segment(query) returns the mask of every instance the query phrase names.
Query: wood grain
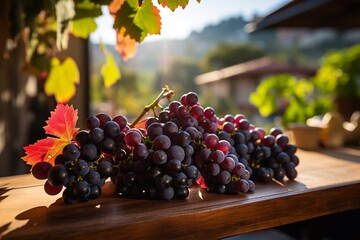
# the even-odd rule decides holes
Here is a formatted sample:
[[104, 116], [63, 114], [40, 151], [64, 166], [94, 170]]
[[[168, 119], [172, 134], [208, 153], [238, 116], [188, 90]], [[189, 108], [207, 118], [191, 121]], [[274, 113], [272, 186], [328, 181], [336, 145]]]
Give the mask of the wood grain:
[[64, 205], [58, 196], [48, 196], [43, 190], [42, 181], [34, 181], [31, 175], [9, 177], [0, 179], [0, 235], [4, 239], [57, 239], [61, 238], [82, 239], [186, 239], [216, 239], [273, 227], [342, 211], [360, 208], [360, 149], [341, 148], [333, 150], [322, 150], [317, 152], [303, 151], [298, 152], [301, 162], [297, 169], [299, 173], [297, 180], [282, 183], [258, 184], [255, 193], [234, 195], [221, 195], [208, 193], [196, 187], [192, 188], [188, 200], [179, 201], [158, 201], [122, 198], [116, 195], [110, 182], [105, 184], [102, 197], [92, 201], [70, 205]]

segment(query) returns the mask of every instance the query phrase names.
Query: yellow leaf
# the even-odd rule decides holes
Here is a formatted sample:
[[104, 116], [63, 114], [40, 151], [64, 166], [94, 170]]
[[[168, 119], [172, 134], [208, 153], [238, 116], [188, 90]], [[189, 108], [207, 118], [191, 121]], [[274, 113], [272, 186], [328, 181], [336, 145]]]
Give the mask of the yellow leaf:
[[120, 79], [121, 75], [117, 65], [112, 55], [108, 53], [106, 56], [106, 63], [102, 66], [101, 71], [102, 76], [104, 80], [104, 83], [105, 87], [109, 87], [113, 85], [116, 81]]
[[85, 39], [89, 37], [90, 33], [91, 33], [95, 31], [97, 27], [96, 23], [93, 18], [83, 18], [79, 19], [73, 20], [72, 25], [72, 34], [77, 37], [83, 38]]
[[45, 83], [45, 93], [48, 95], [54, 95], [57, 102], [65, 103], [69, 101], [73, 97], [76, 92], [76, 83], [79, 83], [80, 80], [79, 75], [79, 71], [75, 61], [71, 58], [67, 57], [64, 61], [60, 62], [59, 59], [55, 57], [51, 59], [51, 69], [48, 77]]

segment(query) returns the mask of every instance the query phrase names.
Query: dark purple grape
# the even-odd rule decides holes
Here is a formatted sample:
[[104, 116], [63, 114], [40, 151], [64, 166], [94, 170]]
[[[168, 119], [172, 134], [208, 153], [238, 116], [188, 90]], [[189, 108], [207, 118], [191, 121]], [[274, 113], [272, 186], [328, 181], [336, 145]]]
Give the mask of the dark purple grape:
[[176, 199], [180, 199], [181, 200], [186, 199], [189, 195], [190, 192], [188, 187], [181, 187], [183, 188], [179, 188], [175, 189], [175, 190], [174, 194]]
[[74, 163], [74, 165], [72, 169], [75, 174], [79, 176], [84, 176], [89, 173], [90, 169], [90, 167], [86, 161], [81, 159], [80, 159]]
[[136, 156], [136, 159], [144, 159], [149, 155], [149, 151], [146, 145], [141, 143], [139, 144], [138, 145], [134, 147], [133, 152], [135, 158]]
[[186, 104], [182, 104], [184, 105], [191, 106], [189, 107], [193, 106], [198, 103], [198, 95], [194, 92], [191, 92], [187, 93], [185, 98]]
[[280, 146], [283, 150], [289, 142], [289, 138], [285, 135], [283, 134], [279, 134], [278, 136], [277, 134], [276, 140], [276, 144]]
[[44, 185], [44, 188], [45, 192], [49, 195], [56, 195], [61, 192], [61, 191], [63, 187], [62, 185], [60, 186], [55, 186], [50, 184], [49, 181], [46, 181]]
[[74, 144], [71, 143], [71, 144], [66, 145], [63, 149], [62, 153], [65, 158], [67, 161], [71, 161], [76, 159], [80, 157], [80, 151], [78, 147]]
[[170, 121], [171, 118], [170, 113], [169, 111], [164, 110], [159, 113], [159, 117], [158, 117], [160, 122], [162, 123], [166, 123], [166, 122]]
[[127, 125], [128, 121], [127, 123], [127, 119], [126, 117], [121, 115], [118, 115], [116, 116], [111, 120], [117, 123], [119, 125], [120, 129], [124, 129]]
[[160, 175], [156, 177], [155, 182], [156, 182], [156, 186], [160, 189], [165, 189], [171, 186], [171, 183], [173, 179], [170, 175], [164, 174], [165, 175]]
[[89, 131], [89, 138], [91, 142], [97, 144], [101, 142], [104, 138], [104, 133], [102, 129], [100, 128], [94, 128]]
[[242, 192], [244, 193], [249, 191], [250, 187], [250, 186], [247, 180], [243, 179], [239, 179], [241, 180], [235, 182], [236, 188], [236, 189], [238, 192]]
[[163, 135], [163, 128], [161, 124], [156, 122], [149, 125], [149, 127], [147, 129], [147, 133], [151, 140], [153, 140], [158, 136]]
[[98, 159], [99, 157], [99, 155], [97, 147], [93, 144], [85, 144], [81, 149], [81, 151], [80, 158], [83, 159], [88, 162], [92, 162]]
[[162, 150], [158, 150], [154, 152], [152, 156], [152, 162], [156, 165], [160, 165], [158, 166], [165, 164], [167, 161], [167, 154]]
[[79, 181], [74, 184], [72, 189], [73, 191], [74, 196], [80, 198], [90, 194], [90, 190], [88, 182], [84, 180], [80, 180], [82, 181]]
[[100, 126], [99, 126], [102, 130], [104, 126], [106, 122], [107, 122], [112, 120], [110, 116], [108, 114], [104, 113], [100, 113], [95, 116], [99, 119], [100, 123]]
[[75, 141], [80, 147], [88, 143], [90, 143], [89, 135], [87, 131], [83, 130], [82, 130], [78, 132], [75, 137]]
[[177, 145], [174, 145], [172, 146], [168, 149], [166, 153], [167, 153], [167, 156], [169, 160], [176, 159], [180, 161], [182, 161], [185, 157], [185, 152], [183, 148]]
[[59, 186], [66, 185], [69, 181], [69, 175], [67, 170], [65, 166], [63, 165], [54, 165], [49, 171], [48, 176], [48, 180], [51, 185], [55, 186]]
[[168, 173], [173, 176], [180, 172], [182, 169], [182, 165], [180, 161], [178, 160], [173, 159], [173, 160], [168, 161], [166, 165], [166, 167], [167, 173]]
[[120, 131], [120, 127], [118, 123], [114, 121], [109, 121], [104, 124], [104, 135], [109, 137], [113, 138], [117, 135], [118, 135]]
[[90, 130], [94, 128], [96, 128], [100, 127], [100, 120], [96, 117], [92, 116], [88, 118], [87, 117], [86, 124], [87, 128]]
[[38, 162], [32, 166], [31, 171], [32, 175], [36, 178], [41, 180], [46, 179], [47, 179], [48, 175], [49, 172], [52, 167], [52, 165], [48, 162]]
[[224, 161], [225, 157], [225, 155], [222, 151], [218, 150], [213, 151], [210, 155], [210, 161], [220, 164]]
[[160, 135], [156, 137], [153, 142], [153, 150], [168, 150], [171, 145], [171, 141], [169, 137], [165, 135]]
[[141, 143], [142, 139], [142, 135], [140, 131], [136, 129], [132, 129], [128, 131], [125, 136], [125, 140], [126, 144], [132, 147], [134, 147]]
[[166, 136], [170, 137], [176, 133], [178, 132], [178, 127], [174, 122], [170, 121], [168, 122], [167, 122], [163, 125], [162, 130], [163, 130], [163, 134], [168, 135]]
[[174, 189], [171, 187], [164, 189], [160, 191], [159, 195], [161, 199], [166, 200], [171, 200], [174, 196]]
[[217, 180], [219, 184], [225, 185], [229, 183], [231, 180], [231, 176], [230, 172], [226, 171], [221, 171], [217, 176]]
[[110, 177], [113, 171], [113, 167], [112, 164], [106, 161], [101, 161], [98, 166], [97, 169], [97, 170], [102, 178], [106, 178]]

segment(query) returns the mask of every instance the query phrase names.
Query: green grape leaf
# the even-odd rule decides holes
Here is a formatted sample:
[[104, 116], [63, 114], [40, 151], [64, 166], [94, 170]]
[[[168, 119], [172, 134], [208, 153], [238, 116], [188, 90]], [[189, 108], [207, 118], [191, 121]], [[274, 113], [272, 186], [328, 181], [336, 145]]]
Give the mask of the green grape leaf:
[[51, 60], [51, 69], [48, 77], [45, 83], [44, 88], [46, 95], [54, 95], [57, 102], [65, 103], [69, 101], [73, 97], [76, 92], [76, 86], [75, 84], [79, 83], [80, 79], [79, 75], [79, 71], [75, 61], [69, 57], [65, 58], [61, 63], [58, 58], [54, 57]]
[[120, 8], [117, 12], [115, 18], [114, 27], [118, 32], [122, 28], [126, 29], [125, 30], [124, 36], [130, 36], [130, 37], [138, 42], [142, 42], [146, 36], [147, 34], [146, 32], [134, 23], [134, 18], [137, 12], [136, 8], [132, 7], [130, 0], [126, 0], [121, 4]]
[[121, 75], [117, 65], [112, 55], [108, 53], [106, 55], [106, 62], [101, 68], [101, 74], [104, 80], [104, 83], [105, 87], [110, 87], [120, 79]]
[[142, 29], [148, 34], [160, 34], [161, 26], [161, 18], [159, 13], [159, 9], [155, 6], [153, 4], [151, 0], [144, 0], [141, 6], [137, 6], [137, 10], [136, 14], [134, 18], [134, 23]]
[[[189, 1], [190, 0], [158, 0], [158, 3], [162, 5], [163, 7], [167, 7], [171, 9], [173, 11], [179, 7], [179, 6], [183, 8], [183, 9], [188, 5]], [[200, 2], [200, 0], [197, 1]]]
[[74, 20], [72, 23], [72, 27], [71, 31], [74, 36], [86, 39], [87, 38], [89, 37], [90, 33], [94, 32], [96, 30], [97, 26], [95, 20], [92, 18], [82, 18], [80, 19]]
[[74, 19], [78, 19], [92, 17], [94, 18], [102, 15], [101, 6], [99, 5], [97, 5], [91, 2], [88, 1], [90, 0], [85, 0], [85, 1], [78, 3], [75, 6], [75, 10], [76, 14], [74, 18]]

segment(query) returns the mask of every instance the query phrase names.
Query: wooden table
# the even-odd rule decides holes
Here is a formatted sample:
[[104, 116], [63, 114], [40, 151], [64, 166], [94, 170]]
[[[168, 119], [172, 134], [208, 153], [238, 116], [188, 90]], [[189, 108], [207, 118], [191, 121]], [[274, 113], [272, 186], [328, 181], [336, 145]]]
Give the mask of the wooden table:
[[48, 196], [43, 190], [43, 182], [27, 175], [0, 178], [0, 236], [5, 239], [136, 239], [216, 239], [283, 225], [333, 213], [360, 208], [360, 149], [348, 148], [341, 148], [333, 150], [322, 150], [315, 152], [299, 150], [300, 164], [297, 169], [299, 173], [296, 181], [290, 181], [280, 184], [273, 182], [269, 184], [258, 184], [255, 193], [234, 195], [222, 195], [207, 193], [196, 187], [192, 189], [188, 200], [160, 201], [125, 199], [116, 196], [110, 183], [105, 184], [101, 199], [65, 206], [59, 196]]

